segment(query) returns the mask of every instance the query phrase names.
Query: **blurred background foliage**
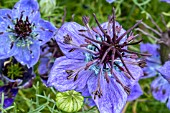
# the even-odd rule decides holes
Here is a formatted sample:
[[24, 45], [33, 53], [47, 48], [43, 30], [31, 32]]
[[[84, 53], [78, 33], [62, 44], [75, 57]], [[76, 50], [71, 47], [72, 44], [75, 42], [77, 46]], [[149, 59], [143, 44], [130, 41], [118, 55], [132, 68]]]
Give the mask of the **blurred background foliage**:
[[[50, 0], [38, 0], [41, 4], [40, 9], [43, 19], [49, 20], [58, 28], [65, 22], [74, 21], [79, 23], [83, 25], [82, 22], [82, 16], [86, 15], [86, 16], [90, 17], [90, 26], [96, 26], [92, 14], [95, 13], [100, 23], [107, 22], [108, 15], [112, 15], [112, 7], [116, 8], [116, 19], [126, 30], [135, 24], [137, 20], [143, 19], [143, 22], [155, 29], [156, 28], [151, 22], [148, 18], [150, 15], [154, 19], [157, 24], [165, 31], [165, 26], [162, 22], [160, 14], [164, 13], [168, 13], [170, 10], [170, 4], [165, 3], [158, 0], [118, 0], [110, 4], [103, 0], [52, 0], [52, 4], [49, 3]], [[29, 89], [24, 89], [20, 90], [18, 94], [12, 107], [5, 110], [1, 107], [1, 112], [12, 113], [27, 113], [25, 112], [32, 113], [64, 113], [58, 110], [55, 104], [55, 95], [58, 92], [51, 88], [46, 88], [42, 83], [37, 73], [37, 69], [38, 63], [35, 68], [35, 71], [37, 75], [36, 79], [34, 81], [34, 86]], [[124, 108], [123, 113], [168, 113], [170, 112], [167, 108], [166, 105], [155, 100], [152, 96], [150, 86], [151, 81], [155, 78], [140, 80], [140, 84], [144, 92], [144, 94], [138, 99], [132, 102], [128, 102]], [[0, 0], [0, 8], [12, 8], [13, 6], [18, 0]], [[85, 104], [82, 109], [77, 113], [98, 113], [97, 108], [91, 108]], [[144, 35], [138, 32], [145, 42], [154, 42], [153, 40]], [[170, 21], [168, 16], [165, 16], [165, 20], [167, 23]], [[136, 47], [132, 47], [129, 49], [139, 50], [138, 46]], [[139, 27], [146, 30], [141, 24]], [[42, 1], [48, 3], [41, 3]]]

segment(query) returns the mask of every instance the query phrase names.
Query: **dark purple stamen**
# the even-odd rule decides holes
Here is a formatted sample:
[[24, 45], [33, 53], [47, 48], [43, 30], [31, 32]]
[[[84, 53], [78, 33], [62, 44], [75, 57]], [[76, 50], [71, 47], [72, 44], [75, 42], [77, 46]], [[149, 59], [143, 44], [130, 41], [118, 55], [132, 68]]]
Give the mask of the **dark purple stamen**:
[[0, 32], [0, 36], [1, 35], [5, 32]]
[[[28, 36], [30, 36], [30, 34], [32, 31], [32, 25], [29, 21], [28, 16], [26, 16], [26, 20], [24, 22], [23, 19], [23, 13], [21, 13], [21, 15], [19, 19], [17, 17], [16, 22], [14, 29], [14, 32], [18, 35], [16, 36], [24, 39]], [[10, 26], [7, 27], [10, 28]]]
[[[52, 39], [51, 40], [46, 43], [46, 44], [42, 46], [42, 51], [43, 51], [48, 48], [47, 52], [46, 52], [43, 54], [41, 54], [41, 57], [45, 57], [46, 54], [51, 53], [52, 53], [51, 59], [52, 58], [56, 58], [64, 55], [61, 50], [60, 50], [58, 45], [56, 41]], [[44, 40], [40, 40], [38, 41], [42, 41]]]
[[113, 34], [113, 39], [112, 37], [113, 43], [117, 43], [114, 41], [116, 41], [116, 37], [115, 39], [116, 35], [115, 24], [115, 12], [114, 8], [112, 9], [113, 15], [113, 16], [111, 20], [112, 20], [113, 26], [112, 24]]

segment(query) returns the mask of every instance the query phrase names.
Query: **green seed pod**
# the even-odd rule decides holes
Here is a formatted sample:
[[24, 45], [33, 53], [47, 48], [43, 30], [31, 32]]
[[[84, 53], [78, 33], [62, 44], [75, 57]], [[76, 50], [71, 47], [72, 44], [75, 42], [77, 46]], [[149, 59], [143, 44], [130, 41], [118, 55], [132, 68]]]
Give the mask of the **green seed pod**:
[[69, 91], [63, 92], [58, 92], [56, 95], [56, 104], [58, 108], [59, 109], [65, 112], [67, 112], [71, 113], [79, 111], [82, 107], [84, 99], [82, 95], [79, 93], [73, 90]]

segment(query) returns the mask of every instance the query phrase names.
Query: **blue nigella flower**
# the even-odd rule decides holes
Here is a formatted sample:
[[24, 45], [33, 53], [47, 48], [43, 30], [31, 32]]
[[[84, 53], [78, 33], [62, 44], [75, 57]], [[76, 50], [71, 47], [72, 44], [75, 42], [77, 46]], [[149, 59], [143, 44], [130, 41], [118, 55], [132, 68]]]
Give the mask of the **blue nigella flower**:
[[40, 76], [43, 83], [47, 86], [47, 83], [49, 71], [50, 71], [54, 63], [55, 59], [63, 55], [56, 42], [55, 39], [52, 39], [45, 44], [41, 46], [40, 62], [39, 66], [38, 67], [38, 72]]
[[35, 74], [33, 72], [33, 68], [29, 68], [26, 66], [21, 65], [15, 58], [11, 57], [12, 58], [2, 59], [0, 61], [0, 80], [3, 84], [4, 85], [0, 86], [0, 94], [4, 93], [5, 97], [4, 102], [4, 108], [8, 107], [8, 106], [12, 105], [12, 104], [17, 93], [19, 89], [24, 88], [28, 88], [32, 86], [32, 82], [35, 77]]
[[169, 89], [170, 85], [170, 61], [166, 61], [168, 62], [164, 62], [166, 63], [160, 68], [157, 70], [159, 71], [161, 75], [154, 80], [151, 85], [152, 91], [152, 93], [155, 99], [159, 100], [160, 102], [167, 103], [167, 106], [170, 110], [170, 87]]
[[140, 46], [140, 51], [143, 52], [148, 53], [152, 55], [151, 57], [145, 57], [146, 61], [146, 65], [143, 69], [144, 73], [144, 76], [141, 78], [147, 78], [152, 77], [157, 75], [157, 71], [156, 71], [161, 65], [160, 56], [160, 52], [159, 54], [160, 49], [159, 45], [155, 44], [145, 43], [147, 44], [141, 43]]
[[141, 51], [146, 52], [148, 52], [153, 55], [149, 58], [146, 58], [147, 67], [146, 67], [143, 69], [146, 76], [145, 76], [141, 78], [146, 78], [151, 77], [157, 75], [159, 75], [151, 84], [152, 93], [155, 99], [160, 101], [164, 103], [167, 102], [167, 106], [170, 110], [170, 100], [169, 102], [170, 92], [169, 88], [170, 86], [170, 61], [164, 62], [166, 63], [162, 66], [161, 67], [160, 55], [159, 50], [158, 52], [159, 46], [155, 44], [151, 44], [147, 43], [148, 44], [141, 44]]
[[127, 50], [127, 46], [130, 45], [136, 44], [140, 42], [131, 42], [136, 38], [132, 33], [127, 37], [126, 35], [135, 27], [140, 23], [140, 21], [131, 28], [129, 30], [125, 31], [119, 23], [114, 20], [115, 16], [114, 15], [110, 18], [108, 22], [101, 24], [100, 25], [94, 14], [94, 16], [98, 27], [91, 29], [88, 24], [88, 18], [83, 16], [83, 20], [85, 27], [78, 24], [74, 22], [69, 22], [64, 24], [58, 31], [56, 36], [56, 40], [58, 43], [60, 48], [65, 55], [56, 59], [49, 75], [49, 78], [47, 82], [48, 86], [54, 86], [58, 91], [62, 91], [73, 90], [80, 91], [87, 86], [88, 91], [98, 108], [101, 113], [120, 113], [126, 102], [131, 89], [138, 81], [141, 76], [143, 76], [143, 72], [139, 65], [141, 61], [135, 60], [137, 59], [133, 57], [137, 54], [144, 55], [142, 54]]
[[17, 61], [21, 62], [21, 64], [26, 65], [29, 67], [31, 67], [36, 64], [38, 60], [40, 55], [40, 46], [46, 43], [52, 37], [54, 32], [56, 29], [51, 23], [40, 18], [39, 6], [36, 0], [21, 0], [15, 4], [12, 10], [8, 9], [0, 9], [0, 25], [1, 23], [0, 30], [0, 59], [9, 58], [7, 57], [13, 56], [15, 57]]
[[[153, 56], [148, 59], [147, 57], [146, 62], [148, 63], [147, 66], [143, 72], [147, 74], [146, 78], [150, 76], [153, 76], [157, 74], [157, 72], [159, 76], [151, 83], [152, 95], [153, 93], [154, 98], [162, 102], [167, 103], [167, 106], [170, 110], [170, 100], [169, 102], [170, 92], [169, 88], [170, 86], [170, 73], [170, 60], [169, 62], [170, 56], [169, 58], [170, 54], [170, 30], [167, 26], [166, 29], [166, 30], [161, 29], [152, 18], [153, 17], [150, 17], [151, 21], [152, 24], [156, 26], [156, 29], [152, 29], [151, 27], [144, 23], [142, 23], [145, 27], [153, 32], [156, 36], [150, 35], [150, 33], [148, 33], [140, 29], [139, 31], [141, 31], [145, 34], [149, 34], [148, 36], [151, 38], [152, 38], [160, 45], [152, 44], [144, 44], [145, 47], [144, 51], [146, 51], [146, 50], [152, 54]], [[163, 17], [161, 22], [166, 23]], [[169, 2], [169, 0], [163, 0], [161, 1]], [[165, 26], [167, 25], [165, 24], [164, 24]]]
[[20, 63], [13, 57], [12, 57], [5, 59], [1, 59], [0, 62], [0, 76], [1, 80], [5, 83], [12, 82], [16, 82], [18, 87], [22, 88], [27, 86], [28, 85], [28, 81], [32, 81], [32, 80], [35, 76], [34, 71], [33, 73], [33, 68], [29, 68], [26, 66], [24, 66]]

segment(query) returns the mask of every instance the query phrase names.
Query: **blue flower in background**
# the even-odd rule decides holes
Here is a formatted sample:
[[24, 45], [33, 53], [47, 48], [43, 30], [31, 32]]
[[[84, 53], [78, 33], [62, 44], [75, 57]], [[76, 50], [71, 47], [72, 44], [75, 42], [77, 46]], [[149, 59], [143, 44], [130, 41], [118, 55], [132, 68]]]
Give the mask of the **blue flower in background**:
[[18, 61], [22, 64], [31, 67], [36, 64], [39, 58], [40, 54], [40, 46], [46, 43], [53, 36], [54, 32], [57, 29], [50, 23], [40, 18], [39, 6], [36, 0], [21, 0], [15, 4], [12, 10], [8, 9], [0, 9], [0, 25], [1, 23], [0, 30], [0, 59], [8, 58], [9, 57], [14, 56], [16, 59]]
[[116, 0], [106, 0], [107, 2], [111, 4], [111, 3], [115, 1]]
[[170, 3], [170, 0], [160, 0], [161, 2], [165, 2]]
[[160, 55], [159, 51], [160, 49], [159, 45], [155, 44], [145, 43], [147, 44], [141, 43], [140, 46], [140, 51], [143, 52], [148, 53], [152, 55], [151, 57], [145, 57], [146, 61], [146, 65], [143, 69], [144, 73], [144, 76], [141, 78], [147, 78], [152, 77], [157, 75], [157, 71], [156, 70], [161, 66]]
[[[55, 86], [56, 90], [61, 91], [74, 90], [82, 92], [83, 95], [90, 94], [93, 100], [91, 104], [94, 105], [93, 101], [94, 101], [98, 108], [101, 113], [120, 113], [126, 102], [131, 89], [138, 81], [141, 76], [143, 76], [143, 72], [139, 65], [139, 62], [135, 58], [131, 58], [136, 54], [141, 54], [127, 50], [127, 46], [132, 44], [135, 37], [131, 34], [127, 37], [126, 35], [135, 27], [141, 22], [136, 23], [133, 27], [126, 31], [119, 24], [119, 23], [114, 21], [114, 15], [111, 20], [100, 25], [94, 14], [94, 16], [98, 27], [91, 29], [88, 24], [88, 18], [83, 16], [83, 21], [86, 27], [80, 25], [74, 22], [69, 22], [64, 24], [58, 31], [56, 36], [56, 40], [65, 56], [56, 59], [52, 68], [50, 72], [49, 77], [47, 83], [50, 86]], [[82, 91], [87, 86], [86, 93]]]
[[138, 83], [134, 85], [129, 95], [127, 100], [130, 101], [136, 100], [138, 98], [143, 94], [143, 92], [141, 88], [139, 83]]
[[0, 87], [0, 100], [1, 102], [2, 93], [4, 93], [4, 101], [3, 104], [4, 102], [3, 107], [6, 108], [12, 105], [14, 101], [14, 99], [18, 92], [18, 88], [15, 88], [15, 83], [10, 83], [6, 85]]
[[157, 70], [159, 71], [161, 75], [154, 80], [151, 85], [152, 91], [152, 93], [155, 99], [159, 100], [160, 102], [167, 103], [167, 106], [170, 110], [170, 61], [166, 61], [168, 62], [164, 62], [166, 63], [160, 68]]
[[35, 76], [34, 71], [33, 73], [33, 68], [29, 68], [26, 66], [21, 65], [21, 63], [19, 63], [14, 57], [10, 57], [12, 58], [2, 59], [0, 61], [0, 79], [1, 77], [0, 81], [1, 79], [4, 83], [5, 84], [9, 82], [15, 82], [17, 83], [17, 87], [23, 88], [27, 87], [28, 83], [32, 81], [32, 80]]
[[53, 65], [53, 64], [52, 60], [51, 62], [49, 58], [45, 57], [44, 58], [40, 58], [40, 63], [38, 68], [38, 72], [40, 76], [43, 83], [47, 86], [47, 82], [48, 76], [50, 70]]
[[52, 39], [45, 44], [41, 46], [40, 62], [39, 66], [38, 67], [38, 72], [40, 76], [43, 83], [47, 86], [48, 86], [47, 83], [48, 76], [49, 72], [51, 69], [54, 63], [55, 59], [63, 55], [56, 42], [55, 39]]
[[169, 102], [170, 96], [170, 88], [169, 90], [170, 84], [170, 61], [164, 62], [166, 63], [162, 66], [160, 59], [159, 46], [155, 44], [151, 44], [147, 43], [148, 44], [142, 44], [141, 43], [140, 48], [142, 52], [147, 52], [151, 54], [152, 54], [152, 56], [148, 58], [147, 56], [146, 59], [146, 63], [147, 63], [145, 68], [143, 68], [143, 70], [146, 76], [145, 76], [141, 78], [146, 78], [156, 76], [154, 75], [159, 75], [151, 84], [152, 93], [155, 99], [160, 101], [161, 102], [166, 103], [167, 101], [167, 106], [170, 110], [170, 100]]
[[19, 89], [24, 88], [28, 88], [32, 86], [32, 82], [35, 77], [35, 74], [33, 72], [33, 68], [29, 68], [26, 66], [21, 65], [15, 58], [11, 57], [12, 58], [2, 59], [0, 61], [0, 82], [4, 84], [1, 86], [0, 87], [0, 96], [3, 92], [5, 96], [4, 103], [4, 108], [8, 107], [8, 106], [12, 105], [12, 104], [17, 93]]

